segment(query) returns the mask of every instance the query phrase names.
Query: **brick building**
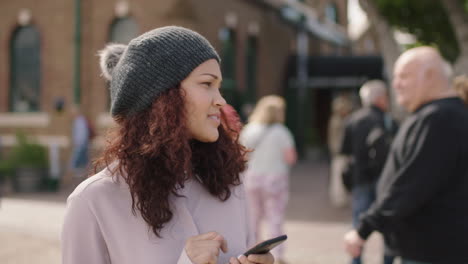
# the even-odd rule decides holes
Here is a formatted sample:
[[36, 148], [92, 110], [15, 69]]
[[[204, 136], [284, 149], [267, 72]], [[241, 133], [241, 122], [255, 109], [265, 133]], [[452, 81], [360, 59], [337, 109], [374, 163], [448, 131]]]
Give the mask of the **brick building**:
[[[50, 146], [54, 144], [60, 148], [61, 175], [66, 175], [66, 165], [69, 158], [71, 124], [70, 105], [77, 103], [102, 134], [113, 122], [109, 115], [109, 97], [107, 85], [100, 75], [97, 52], [109, 42], [126, 43], [132, 38], [153, 28], [168, 25], [180, 25], [196, 30], [209, 39], [221, 55], [224, 81], [223, 91], [229, 102], [239, 109], [246, 103], [254, 103], [259, 96], [273, 93], [286, 95], [289, 62], [296, 51], [298, 24], [302, 23], [307, 34], [309, 55], [340, 55], [349, 53], [346, 32], [347, 21], [346, 0], [130, 0], [69, 0], [63, 1], [5, 0], [0, 5], [0, 145], [6, 147], [15, 144], [14, 133], [19, 130], [23, 130], [43, 144]], [[95, 150], [99, 150], [103, 143], [103, 138], [99, 135], [93, 144]], [[56, 111], [63, 102], [64, 111]]]

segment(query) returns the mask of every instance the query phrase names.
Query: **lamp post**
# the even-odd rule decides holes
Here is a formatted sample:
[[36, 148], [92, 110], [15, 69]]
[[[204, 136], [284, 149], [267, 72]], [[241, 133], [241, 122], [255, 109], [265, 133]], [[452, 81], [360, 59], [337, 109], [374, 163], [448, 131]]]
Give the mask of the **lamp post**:
[[301, 11], [288, 5], [285, 5], [280, 8], [280, 14], [283, 19], [294, 25], [297, 31], [296, 36], [296, 75], [295, 81], [292, 86], [295, 100], [292, 101], [296, 104], [294, 115], [294, 125], [295, 129], [294, 133], [296, 138], [297, 147], [300, 157], [304, 157], [305, 149], [305, 127], [306, 129], [305, 120], [305, 105], [307, 101], [307, 91], [308, 69], [308, 49], [309, 43], [306, 26], [307, 18]]
[[80, 59], [81, 55], [81, 0], [75, 0], [75, 26], [74, 45], [74, 65], [73, 88], [73, 102], [78, 105], [80, 104], [81, 100], [81, 93], [80, 89], [81, 83], [80, 77], [81, 73], [80, 69], [81, 67], [81, 63]]
[[296, 59], [297, 77], [297, 107], [297, 134], [298, 148], [300, 156], [304, 157], [305, 153], [305, 148], [306, 144], [305, 139], [306, 117], [306, 105], [308, 73], [308, 50], [309, 42], [306, 30], [304, 24], [304, 19], [301, 19], [298, 29], [296, 39], [297, 61]]

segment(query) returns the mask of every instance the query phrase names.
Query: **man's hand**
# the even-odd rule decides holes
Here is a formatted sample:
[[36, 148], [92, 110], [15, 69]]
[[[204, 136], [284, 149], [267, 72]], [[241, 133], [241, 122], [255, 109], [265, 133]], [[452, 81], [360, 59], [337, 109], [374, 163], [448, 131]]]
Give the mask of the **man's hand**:
[[347, 233], [346, 233], [344, 237], [345, 247], [346, 251], [353, 257], [357, 257], [361, 255], [362, 248], [365, 243], [365, 239], [364, 241], [359, 235], [356, 230], [352, 230]]

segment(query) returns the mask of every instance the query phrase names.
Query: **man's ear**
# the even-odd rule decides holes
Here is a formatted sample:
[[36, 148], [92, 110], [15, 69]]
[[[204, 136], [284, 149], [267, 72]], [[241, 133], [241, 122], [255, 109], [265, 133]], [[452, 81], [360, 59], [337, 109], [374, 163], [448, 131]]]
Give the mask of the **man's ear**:
[[427, 81], [425, 82], [428, 83], [433, 83], [434, 80], [436, 80], [436, 75], [438, 74], [433, 66], [426, 66], [426, 68], [423, 72], [423, 80]]

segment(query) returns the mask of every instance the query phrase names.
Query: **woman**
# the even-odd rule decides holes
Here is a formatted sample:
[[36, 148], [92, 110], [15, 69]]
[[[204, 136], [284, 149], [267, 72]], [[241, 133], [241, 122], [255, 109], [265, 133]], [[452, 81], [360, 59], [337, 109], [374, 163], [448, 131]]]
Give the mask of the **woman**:
[[73, 146], [70, 165], [71, 170], [73, 174], [73, 186], [75, 187], [82, 181], [86, 178], [87, 171], [89, 168], [89, 146], [91, 142], [91, 139], [89, 123], [87, 119], [83, 114], [80, 109], [78, 105], [73, 105], [71, 108], [73, 118], [72, 131], [72, 138]]
[[104, 165], [105, 169], [80, 184], [68, 199], [67, 210], [62, 233], [63, 262], [67, 264], [82, 263], [110, 263], [169, 264], [261, 263], [270, 264], [274, 261], [272, 254], [235, 257], [241, 254], [253, 244], [252, 234], [249, 230], [243, 188], [238, 176], [245, 166], [244, 150], [238, 142], [221, 109], [226, 103], [219, 91], [222, 79], [218, 55], [208, 41], [196, 32], [180, 27], [171, 26], [152, 30], [132, 40], [128, 45], [109, 45], [100, 53], [103, 75], [110, 81], [111, 97], [111, 113], [117, 124], [116, 130], [98, 164]]
[[[254, 150], [250, 154], [248, 168], [245, 174], [245, 182], [251, 218], [258, 240], [258, 231], [260, 227], [261, 220], [264, 219], [269, 227], [269, 237], [275, 237], [283, 234], [283, 228], [284, 216], [289, 194], [289, 166], [293, 165], [296, 161], [297, 157], [293, 138], [290, 132], [283, 124], [285, 120], [285, 103], [283, 98], [274, 95], [271, 95], [261, 98], [249, 118], [249, 122], [244, 128], [241, 133], [241, 142], [247, 147]], [[272, 251], [279, 263], [283, 262], [283, 245]]]
[[331, 158], [329, 189], [329, 196], [331, 203], [334, 207], [341, 208], [347, 205], [349, 198], [342, 180], [342, 174], [345, 164], [344, 157], [339, 154], [341, 144], [344, 131], [344, 125], [346, 117], [352, 112], [352, 101], [344, 95], [340, 95], [333, 100], [332, 105], [332, 113], [328, 125], [328, 146]]

